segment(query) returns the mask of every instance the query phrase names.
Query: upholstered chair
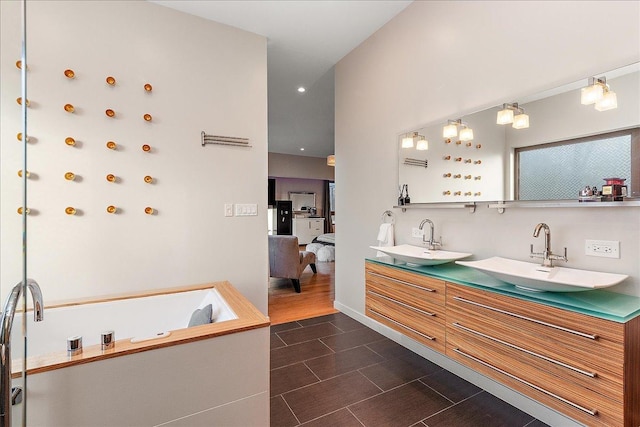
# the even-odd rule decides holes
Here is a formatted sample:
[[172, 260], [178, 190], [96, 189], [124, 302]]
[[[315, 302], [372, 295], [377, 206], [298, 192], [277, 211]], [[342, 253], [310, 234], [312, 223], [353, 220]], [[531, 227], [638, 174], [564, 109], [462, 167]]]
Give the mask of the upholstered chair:
[[315, 275], [317, 272], [315, 263], [316, 261], [316, 256], [313, 252], [303, 251], [299, 251], [298, 237], [289, 235], [269, 235], [268, 238], [270, 271], [270, 277], [283, 278], [291, 279], [296, 292], [301, 293], [300, 278], [308, 264]]

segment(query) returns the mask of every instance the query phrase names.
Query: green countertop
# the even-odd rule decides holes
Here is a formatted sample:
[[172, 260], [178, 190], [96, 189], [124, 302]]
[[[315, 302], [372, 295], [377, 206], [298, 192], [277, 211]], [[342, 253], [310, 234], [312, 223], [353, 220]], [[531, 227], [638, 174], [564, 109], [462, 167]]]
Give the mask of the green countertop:
[[367, 261], [437, 278], [450, 282], [482, 289], [525, 300], [539, 303], [621, 323], [625, 323], [640, 314], [640, 297], [636, 297], [603, 290], [593, 290], [578, 292], [534, 292], [522, 290], [513, 285], [496, 279], [482, 272], [454, 263], [450, 263], [433, 266], [411, 266], [388, 256], [373, 258], [367, 258]]

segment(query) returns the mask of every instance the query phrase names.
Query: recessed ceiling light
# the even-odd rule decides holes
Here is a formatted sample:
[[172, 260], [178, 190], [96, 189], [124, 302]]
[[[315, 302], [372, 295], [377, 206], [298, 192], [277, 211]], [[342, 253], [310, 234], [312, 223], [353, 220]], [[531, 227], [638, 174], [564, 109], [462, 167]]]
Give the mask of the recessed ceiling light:
[[303, 87], [298, 87], [297, 91], [300, 93], [303, 93], [307, 90]]
[[300, 151], [304, 151], [306, 149], [304, 148], [300, 148]]

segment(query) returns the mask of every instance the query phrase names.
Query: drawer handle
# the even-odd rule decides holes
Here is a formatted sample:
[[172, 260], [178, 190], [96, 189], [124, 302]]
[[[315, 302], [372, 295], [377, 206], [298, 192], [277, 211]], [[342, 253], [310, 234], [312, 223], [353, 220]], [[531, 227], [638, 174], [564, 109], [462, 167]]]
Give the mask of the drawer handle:
[[586, 371], [573, 366], [537, 353], [523, 348], [516, 345], [499, 339], [464, 326], [454, 321], [453, 325], [458, 328], [493, 341], [542, 359], [555, 364], [566, 368], [589, 377], [593, 378], [597, 377], [597, 373]]
[[528, 317], [510, 312], [486, 305], [479, 303], [460, 297], [455, 296], [453, 299], [462, 302], [477, 306], [514, 317], [557, 329], [562, 331], [567, 332], [586, 338], [593, 340], [597, 340], [599, 338], [598, 335], [585, 333], [567, 328], [557, 325], [538, 320]]
[[561, 401], [567, 404], [592, 416], [596, 416], [598, 413], [597, 409], [591, 410], [568, 400], [549, 391], [533, 384], [525, 380], [507, 372], [469, 354], [457, 348], [452, 349], [457, 353], [461, 355], [477, 362], [489, 368], [507, 376], [549, 396]]
[[433, 289], [423, 287], [401, 280], [377, 273], [369, 271], [368, 272], [369, 274], [392, 281], [398, 283], [402, 284], [428, 292], [437, 292]]
[[434, 313], [419, 309], [408, 304], [399, 301], [389, 297], [381, 294], [374, 291], [366, 291], [371, 294], [389, 301], [393, 303], [407, 308], [425, 315], [433, 317], [437, 315]]
[[421, 336], [429, 340], [434, 341], [436, 340], [436, 338], [425, 334], [418, 331], [395, 320], [375, 310], [370, 308], [371, 311], [377, 315], [401, 327]]

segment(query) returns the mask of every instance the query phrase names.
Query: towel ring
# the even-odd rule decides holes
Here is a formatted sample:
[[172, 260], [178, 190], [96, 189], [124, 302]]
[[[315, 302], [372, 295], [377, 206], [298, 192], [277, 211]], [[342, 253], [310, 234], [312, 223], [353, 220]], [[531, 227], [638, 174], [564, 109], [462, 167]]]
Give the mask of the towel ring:
[[386, 223], [387, 222], [387, 218], [391, 218], [390, 219], [389, 223], [394, 224], [395, 222], [395, 217], [392, 211], [386, 210], [387, 211], [383, 212], [381, 219], [382, 223]]

